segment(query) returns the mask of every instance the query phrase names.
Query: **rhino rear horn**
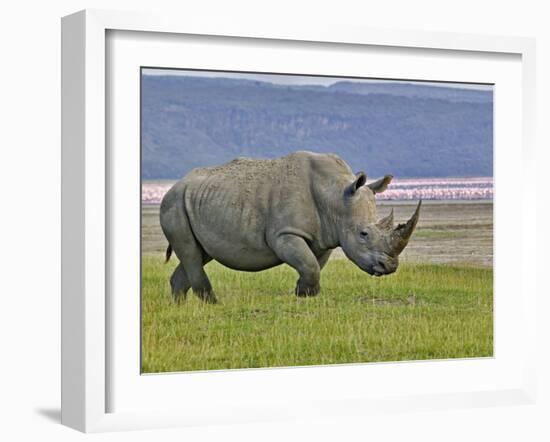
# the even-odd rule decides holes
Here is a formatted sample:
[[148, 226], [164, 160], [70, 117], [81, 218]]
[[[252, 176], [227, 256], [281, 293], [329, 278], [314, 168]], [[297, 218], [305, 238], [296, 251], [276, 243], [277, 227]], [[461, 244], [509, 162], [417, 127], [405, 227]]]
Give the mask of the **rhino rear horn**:
[[393, 217], [394, 211], [392, 207], [390, 214], [387, 216], [383, 218], [378, 221], [377, 226], [381, 228], [382, 229], [391, 231], [393, 229], [394, 215]]
[[391, 235], [391, 246], [393, 254], [397, 255], [402, 252], [409, 240], [417, 224], [419, 217], [420, 210], [422, 202], [420, 200], [415, 211], [411, 218], [404, 224], [399, 224], [393, 231]]

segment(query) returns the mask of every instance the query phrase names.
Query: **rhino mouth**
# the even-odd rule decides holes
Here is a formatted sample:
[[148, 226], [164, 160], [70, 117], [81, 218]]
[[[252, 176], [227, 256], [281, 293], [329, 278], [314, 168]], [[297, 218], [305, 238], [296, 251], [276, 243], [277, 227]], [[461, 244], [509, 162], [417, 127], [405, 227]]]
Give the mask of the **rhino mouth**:
[[384, 270], [377, 266], [377, 267], [371, 269], [367, 272], [373, 276], [379, 277], [387, 273]]
[[381, 265], [377, 265], [372, 267], [368, 273], [374, 276], [378, 277], [390, 274], [395, 272], [397, 268], [397, 266], [386, 267]]

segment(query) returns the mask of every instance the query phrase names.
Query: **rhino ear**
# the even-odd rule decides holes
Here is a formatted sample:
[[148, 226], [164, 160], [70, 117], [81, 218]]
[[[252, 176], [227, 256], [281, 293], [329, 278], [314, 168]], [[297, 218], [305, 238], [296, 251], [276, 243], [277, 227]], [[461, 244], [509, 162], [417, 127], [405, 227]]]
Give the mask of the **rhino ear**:
[[393, 177], [392, 175], [385, 175], [384, 177], [376, 181], [369, 184], [368, 185], [369, 188], [376, 194], [376, 193], [380, 193], [386, 190], [391, 181], [392, 181]]
[[364, 186], [367, 180], [367, 177], [365, 173], [361, 171], [356, 174], [356, 178], [354, 182], [349, 185], [346, 189], [345, 194], [351, 196], [355, 194], [360, 187]]

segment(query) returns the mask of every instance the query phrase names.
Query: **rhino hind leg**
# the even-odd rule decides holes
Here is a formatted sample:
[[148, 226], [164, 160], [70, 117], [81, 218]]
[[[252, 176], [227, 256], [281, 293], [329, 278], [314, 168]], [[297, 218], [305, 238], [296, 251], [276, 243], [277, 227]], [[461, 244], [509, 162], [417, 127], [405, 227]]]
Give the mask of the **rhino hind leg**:
[[204, 264], [211, 260], [197, 241], [193, 234], [186, 215], [181, 207], [176, 204], [164, 208], [164, 212], [161, 212], [161, 226], [166, 237], [173, 251], [179, 260], [180, 263], [174, 272], [170, 280], [174, 297], [177, 300], [191, 287], [195, 295], [205, 302], [215, 304], [217, 300], [212, 289], [210, 282], [203, 268]]
[[178, 302], [186, 299], [188, 290], [192, 287], [183, 267], [180, 262], [176, 268], [173, 273], [170, 279], [170, 283], [173, 297], [176, 302]]
[[[190, 276], [191, 284], [194, 294], [206, 303], [212, 304], [216, 304], [218, 302], [208, 277], [203, 267], [205, 264], [211, 260], [211, 258], [207, 256], [203, 256], [201, 264], [197, 266], [192, 266], [191, 271], [193, 272], [193, 276]], [[191, 273], [188, 270], [187, 273]]]
[[180, 260], [180, 264], [190, 286], [197, 297], [206, 303], [215, 304], [217, 300], [208, 277], [203, 267], [203, 266], [212, 259], [205, 255], [198, 244], [193, 247], [189, 247], [189, 243], [184, 252], [180, 254], [176, 251], [176, 254]]
[[207, 303], [215, 304], [217, 301], [210, 282], [204, 270], [203, 265], [212, 259], [208, 257], [197, 259], [187, 254], [180, 257], [180, 263], [173, 273], [170, 279], [170, 283], [172, 288], [172, 294], [175, 301], [185, 300], [189, 288], [192, 288], [194, 294], [200, 299]]
[[280, 259], [292, 267], [298, 272], [299, 276], [295, 290], [295, 294], [300, 297], [315, 296], [320, 292], [320, 271], [321, 267], [317, 258], [313, 253], [306, 242], [302, 237], [292, 234], [283, 234], [278, 237], [274, 245], [274, 251]]

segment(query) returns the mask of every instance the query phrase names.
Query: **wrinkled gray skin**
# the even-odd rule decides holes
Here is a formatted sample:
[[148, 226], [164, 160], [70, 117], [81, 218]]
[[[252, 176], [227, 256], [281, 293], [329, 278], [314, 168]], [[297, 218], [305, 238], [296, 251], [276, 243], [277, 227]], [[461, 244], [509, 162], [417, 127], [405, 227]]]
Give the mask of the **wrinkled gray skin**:
[[248, 271], [259, 271], [286, 263], [295, 269], [299, 275], [295, 292], [299, 296], [317, 295], [320, 289], [320, 272], [334, 248], [341, 246], [347, 257], [363, 270], [375, 276], [394, 273], [398, 266], [398, 255], [406, 245], [418, 219], [420, 202], [412, 218], [406, 223], [393, 228], [393, 213], [378, 222], [374, 194], [385, 190], [392, 179], [390, 175], [366, 186], [366, 176], [362, 171], [355, 175], [347, 164], [336, 155], [307, 152], [297, 152], [275, 160], [237, 159], [218, 167], [194, 169], [170, 189], [162, 200], [160, 211], [160, 224], [169, 244], [166, 255], [168, 261], [173, 250], [180, 261], [170, 280], [174, 300], [184, 299], [189, 289], [206, 302], [215, 303], [216, 299], [203, 266], [213, 259], [232, 269]]

